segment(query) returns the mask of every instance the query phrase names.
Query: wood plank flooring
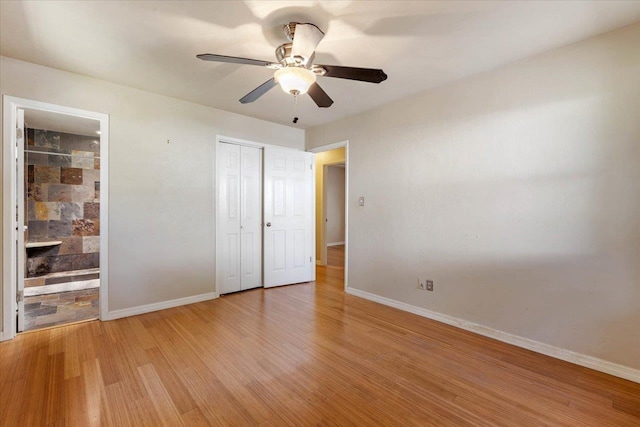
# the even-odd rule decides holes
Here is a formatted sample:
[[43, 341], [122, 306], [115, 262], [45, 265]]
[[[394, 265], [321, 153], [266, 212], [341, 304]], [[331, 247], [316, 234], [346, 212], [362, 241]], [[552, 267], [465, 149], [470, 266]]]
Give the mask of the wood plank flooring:
[[332, 267], [344, 268], [345, 250], [345, 245], [338, 245], [332, 246], [327, 247], [327, 266]]
[[253, 426], [318, 425], [523, 426], [549, 425], [640, 426], [640, 385], [518, 348], [343, 293], [341, 267], [319, 268], [317, 282], [227, 295], [216, 300], [108, 322], [97, 321], [24, 334], [0, 345], [0, 421], [3, 426], [151, 426], [242, 425]]

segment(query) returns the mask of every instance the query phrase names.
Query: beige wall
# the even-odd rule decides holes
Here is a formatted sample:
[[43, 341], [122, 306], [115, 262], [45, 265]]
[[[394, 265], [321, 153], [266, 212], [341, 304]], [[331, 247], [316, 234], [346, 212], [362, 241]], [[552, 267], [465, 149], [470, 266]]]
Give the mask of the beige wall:
[[[635, 25], [504, 67], [344, 120], [308, 130], [305, 140], [308, 148], [348, 139], [350, 150], [349, 195], [349, 286], [357, 289], [491, 327], [495, 329], [640, 370], [640, 70], [640, 25]], [[415, 286], [418, 276], [435, 280], [435, 292], [420, 291]], [[366, 197], [366, 207], [357, 206], [358, 196]]]
[[326, 234], [325, 239], [327, 244], [345, 242], [345, 168], [337, 166], [328, 166], [326, 172], [326, 220]]
[[[325, 265], [323, 246], [324, 239], [322, 223], [324, 219], [323, 212], [323, 195], [324, 165], [340, 163], [345, 161], [346, 156], [345, 148], [339, 148], [321, 152], [315, 154], [316, 188], [316, 260]], [[336, 141], [332, 141], [334, 144]]]
[[207, 293], [214, 291], [214, 147], [217, 134], [299, 149], [304, 148], [304, 131], [206, 107], [53, 69], [2, 57], [0, 64], [0, 92], [3, 94], [110, 114], [109, 273], [109, 307], [111, 311]]

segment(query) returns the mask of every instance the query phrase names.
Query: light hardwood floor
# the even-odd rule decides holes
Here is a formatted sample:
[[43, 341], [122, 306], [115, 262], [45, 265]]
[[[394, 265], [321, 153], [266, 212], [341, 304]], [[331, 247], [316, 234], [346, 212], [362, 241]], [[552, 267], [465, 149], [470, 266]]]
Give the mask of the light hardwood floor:
[[0, 420], [5, 426], [88, 425], [136, 426], [223, 425], [422, 425], [505, 425], [520, 426], [547, 425], [640, 426], [640, 385], [518, 348], [343, 293], [341, 267], [327, 267], [318, 269], [318, 282], [228, 295], [215, 300], [103, 323], [98, 321], [24, 334], [0, 345]]
[[327, 247], [327, 266], [332, 267], [344, 268], [345, 249], [345, 245], [339, 245], [335, 246], [331, 246]]

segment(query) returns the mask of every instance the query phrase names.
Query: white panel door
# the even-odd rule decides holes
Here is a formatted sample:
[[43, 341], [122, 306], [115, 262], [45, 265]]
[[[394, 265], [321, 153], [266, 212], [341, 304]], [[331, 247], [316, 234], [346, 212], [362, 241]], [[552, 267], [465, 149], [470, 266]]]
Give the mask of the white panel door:
[[226, 143], [220, 143], [217, 150], [218, 222], [218, 234], [216, 238], [217, 268], [217, 290], [219, 294], [230, 293], [262, 286], [262, 151], [258, 148]]
[[303, 282], [312, 280], [313, 274], [314, 242], [314, 196], [313, 153], [270, 147], [265, 147], [264, 154], [264, 287], [270, 287]]
[[25, 267], [26, 252], [25, 237], [25, 207], [24, 203], [25, 197], [24, 153], [25, 138], [24, 113], [24, 109], [18, 109], [17, 112], [16, 146], [17, 152], [17, 168], [16, 172], [17, 182], [17, 198], [16, 202], [17, 210], [17, 239], [16, 244], [17, 278], [17, 282], [16, 286], [18, 298], [17, 307], [17, 332], [23, 332], [25, 320], [24, 315], [24, 289]]
[[240, 173], [241, 169], [240, 162], [241, 146], [232, 144], [220, 143], [217, 150], [217, 164], [218, 210], [218, 226], [216, 239], [217, 281], [216, 289], [219, 294], [241, 291], [240, 248], [241, 241], [240, 234], [241, 217], [240, 212]]
[[240, 192], [241, 203], [240, 208], [241, 221], [240, 226], [240, 250], [241, 290], [249, 289], [262, 286], [262, 150], [254, 147], [240, 146], [241, 155]]

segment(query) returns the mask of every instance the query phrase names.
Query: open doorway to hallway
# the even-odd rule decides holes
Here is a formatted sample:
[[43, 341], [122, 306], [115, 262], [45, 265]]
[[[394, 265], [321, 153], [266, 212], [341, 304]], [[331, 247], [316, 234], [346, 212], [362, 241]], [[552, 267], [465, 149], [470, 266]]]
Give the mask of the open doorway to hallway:
[[323, 270], [320, 276], [324, 276], [324, 283], [333, 284], [340, 289], [344, 289], [345, 243], [345, 227], [346, 223], [345, 204], [345, 191], [346, 187], [345, 176], [345, 163], [324, 165], [323, 205], [324, 217], [320, 219], [324, 221], [324, 248], [325, 264], [316, 266], [318, 270]]
[[345, 143], [315, 149], [316, 193], [316, 253], [317, 275], [331, 280], [325, 282], [330, 282], [341, 288], [345, 288], [345, 272], [347, 248], [347, 209], [346, 202], [348, 171], [347, 151]]
[[332, 267], [337, 267], [344, 268], [345, 230], [345, 162], [340, 163], [324, 165], [323, 205], [324, 213], [324, 230], [326, 254], [325, 265]]

